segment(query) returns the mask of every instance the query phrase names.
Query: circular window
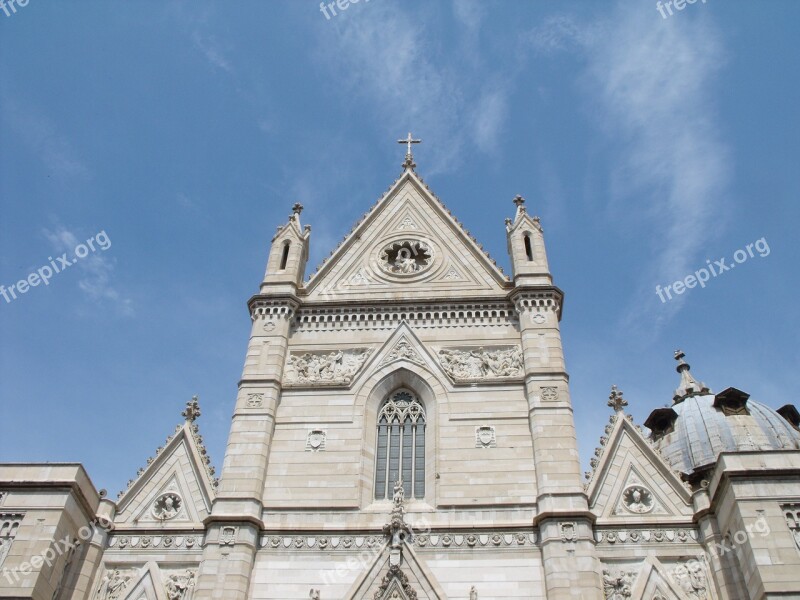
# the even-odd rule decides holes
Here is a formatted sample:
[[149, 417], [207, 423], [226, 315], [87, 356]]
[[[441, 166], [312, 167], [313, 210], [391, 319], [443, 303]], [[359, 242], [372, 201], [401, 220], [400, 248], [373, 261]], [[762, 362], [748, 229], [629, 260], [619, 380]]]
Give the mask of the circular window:
[[379, 261], [382, 269], [389, 274], [400, 276], [413, 275], [428, 269], [432, 263], [433, 257], [433, 252], [429, 244], [418, 240], [397, 240], [384, 247], [380, 253]]
[[163, 520], [168, 520], [174, 518], [180, 510], [182, 505], [182, 500], [178, 494], [174, 493], [165, 493], [158, 497], [154, 503], [152, 510], [153, 515], [158, 519]]
[[623, 491], [623, 505], [631, 512], [641, 514], [649, 512], [653, 509], [654, 505], [653, 497], [650, 491], [645, 487], [638, 485], [632, 485]]

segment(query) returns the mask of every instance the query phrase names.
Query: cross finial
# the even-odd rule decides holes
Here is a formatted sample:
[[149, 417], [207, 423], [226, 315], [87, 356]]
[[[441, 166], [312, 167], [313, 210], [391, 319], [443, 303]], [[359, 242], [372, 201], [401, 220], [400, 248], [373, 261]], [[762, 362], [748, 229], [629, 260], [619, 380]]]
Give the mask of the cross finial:
[[525, 199], [519, 194], [514, 197], [513, 202], [518, 208], [523, 205], [524, 205], [525, 201]]
[[302, 212], [304, 207], [301, 203], [298, 202], [294, 204], [292, 208], [293, 214], [298, 215]]
[[416, 167], [413, 161], [412, 144], [417, 144], [423, 141], [420, 139], [414, 139], [410, 131], [405, 139], [398, 140], [398, 143], [407, 145], [407, 150], [404, 163], [403, 164], [404, 169], [410, 168], [412, 169]]
[[194, 395], [191, 400], [186, 403], [186, 409], [181, 413], [187, 422], [194, 422], [201, 414], [197, 395]]
[[612, 385], [611, 391], [608, 402], [608, 406], [612, 407], [616, 412], [622, 412], [624, 407], [628, 405], [628, 401], [623, 398], [623, 392], [618, 389], [616, 385]]

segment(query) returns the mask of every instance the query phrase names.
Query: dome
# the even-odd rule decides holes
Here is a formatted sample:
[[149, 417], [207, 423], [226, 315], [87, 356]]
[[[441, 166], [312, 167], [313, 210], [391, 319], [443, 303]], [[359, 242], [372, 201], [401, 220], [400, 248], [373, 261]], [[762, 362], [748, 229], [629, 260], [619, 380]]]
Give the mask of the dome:
[[644, 424], [651, 429], [651, 440], [672, 467], [692, 479], [715, 463], [721, 452], [763, 451], [800, 448], [800, 432], [797, 428], [798, 421], [797, 410], [790, 404], [777, 411], [761, 403], [749, 399], [749, 395], [735, 388], [729, 388], [715, 395], [703, 384], [694, 379], [689, 371], [689, 365], [684, 362], [682, 353], [676, 353], [676, 359], [680, 360], [678, 370], [681, 375], [681, 385], [676, 391], [672, 408], [655, 409]]

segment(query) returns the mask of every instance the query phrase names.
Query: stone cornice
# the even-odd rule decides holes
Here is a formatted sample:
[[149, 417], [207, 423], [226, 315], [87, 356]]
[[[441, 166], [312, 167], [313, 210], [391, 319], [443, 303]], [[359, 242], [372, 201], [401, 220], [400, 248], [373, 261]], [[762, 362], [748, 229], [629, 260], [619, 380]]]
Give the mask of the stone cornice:
[[248, 307], [252, 320], [259, 316], [272, 316], [285, 318], [291, 320], [294, 316], [301, 303], [297, 297], [291, 294], [256, 294], [248, 300]]
[[509, 293], [508, 299], [512, 302], [519, 313], [530, 311], [552, 310], [556, 312], [559, 320], [561, 319], [564, 299], [564, 294], [562, 290], [556, 286], [537, 286], [533, 287], [516, 287], [513, 291]]

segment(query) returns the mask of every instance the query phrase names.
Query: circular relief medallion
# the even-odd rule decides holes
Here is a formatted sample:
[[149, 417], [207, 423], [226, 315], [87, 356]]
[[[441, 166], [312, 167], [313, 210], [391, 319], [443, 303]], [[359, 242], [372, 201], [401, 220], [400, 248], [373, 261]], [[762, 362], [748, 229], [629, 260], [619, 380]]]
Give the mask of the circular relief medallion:
[[387, 273], [397, 276], [406, 276], [418, 274], [426, 270], [431, 266], [433, 258], [433, 251], [429, 244], [420, 240], [406, 239], [401, 239], [384, 246], [380, 252], [379, 263], [382, 269]]
[[178, 513], [182, 505], [182, 499], [176, 493], [168, 492], [158, 497], [154, 503], [152, 510], [152, 514], [158, 519], [163, 520], [168, 520], [174, 518]]
[[625, 489], [623, 493], [623, 503], [626, 509], [634, 513], [643, 514], [651, 511], [654, 506], [653, 497], [650, 491], [646, 488], [640, 485], [632, 485]]

